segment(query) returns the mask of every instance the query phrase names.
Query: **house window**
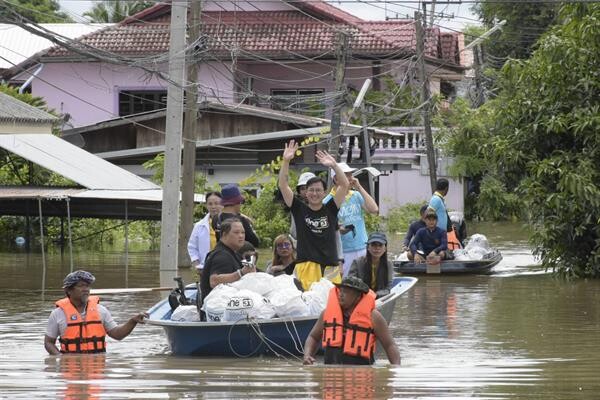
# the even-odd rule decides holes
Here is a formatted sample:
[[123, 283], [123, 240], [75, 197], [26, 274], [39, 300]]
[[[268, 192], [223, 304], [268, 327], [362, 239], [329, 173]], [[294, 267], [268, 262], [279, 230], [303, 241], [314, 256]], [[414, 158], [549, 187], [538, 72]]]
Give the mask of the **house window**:
[[141, 91], [125, 90], [119, 92], [119, 116], [125, 116], [165, 108], [167, 100], [167, 91], [162, 90], [146, 91]]
[[324, 93], [324, 89], [271, 89], [271, 108], [279, 110], [317, 116], [322, 116], [326, 107], [321, 95]]

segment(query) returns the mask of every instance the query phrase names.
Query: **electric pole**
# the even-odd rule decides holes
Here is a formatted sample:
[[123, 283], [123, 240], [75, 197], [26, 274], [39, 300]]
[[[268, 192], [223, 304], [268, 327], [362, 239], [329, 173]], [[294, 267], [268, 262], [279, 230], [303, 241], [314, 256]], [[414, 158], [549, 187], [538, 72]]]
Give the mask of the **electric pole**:
[[177, 265], [180, 183], [183, 100], [183, 89], [185, 66], [185, 58], [187, 7], [187, 0], [172, 0], [171, 6], [169, 61], [169, 81], [167, 93], [167, 106], [165, 144], [165, 156], [163, 190], [161, 222], [160, 268], [160, 286], [167, 286], [173, 284], [173, 278], [177, 276]]
[[[338, 94], [345, 91], [345, 84], [344, 84], [347, 55], [349, 48], [349, 35], [345, 32], [341, 31], [337, 33], [336, 60], [336, 66], [334, 78], [335, 80], [335, 90]], [[328, 152], [335, 157], [338, 163], [340, 159], [339, 150], [340, 137], [341, 115], [341, 109], [344, 103], [345, 96], [340, 96], [338, 100], [333, 100], [335, 101], [332, 112], [331, 123], [331, 128], [329, 146]]]
[[425, 60], [425, 30], [421, 18], [424, 22], [425, 15], [415, 11], [416, 39], [416, 48], [419, 80], [421, 85], [421, 101], [424, 105], [422, 108], [422, 117], [426, 141], [426, 151], [428, 163], [431, 189], [433, 193], [436, 187], [437, 175], [435, 153], [431, 128], [430, 113], [430, 101], [429, 80], [427, 76]]
[[190, 11], [188, 43], [187, 63], [186, 108], [184, 119], [183, 138], [183, 159], [181, 213], [181, 220], [179, 228], [178, 267], [190, 267], [190, 260], [187, 251], [187, 244], [194, 225], [194, 210], [196, 147], [196, 136], [198, 112], [198, 89], [197, 82], [199, 69], [197, 55], [200, 49], [196, 46], [191, 46], [200, 36], [202, 0], [191, 0]]

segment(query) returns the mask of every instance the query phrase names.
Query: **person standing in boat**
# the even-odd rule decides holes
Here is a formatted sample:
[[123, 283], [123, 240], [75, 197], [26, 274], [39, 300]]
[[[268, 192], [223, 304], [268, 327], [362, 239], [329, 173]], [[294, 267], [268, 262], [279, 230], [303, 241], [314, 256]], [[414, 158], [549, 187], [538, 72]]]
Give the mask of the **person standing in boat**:
[[[372, 214], [377, 214], [379, 211], [378, 205], [373, 198], [362, 186], [357, 178], [351, 174], [357, 170], [349, 166], [345, 163], [338, 163], [350, 185], [350, 189], [341, 206], [338, 214], [339, 224], [339, 232], [341, 236], [342, 255], [343, 265], [343, 277], [347, 276], [353, 261], [357, 258], [365, 255], [366, 251], [367, 233], [363, 211]], [[333, 170], [331, 173], [334, 184], [335, 185], [331, 192], [323, 201], [326, 202], [336, 193], [337, 189], [338, 176]]]
[[[104, 353], [106, 350], [105, 335], [117, 340], [122, 340], [130, 334], [138, 323], [144, 323], [144, 319], [149, 315], [145, 313], [140, 313], [131, 318], [125, 323], [121, 325], [117, 325], [110, 313], [104, 306], [100, 305], [98, 296], [90, 296], [90, 286], [95, 282], [95, 277], [87, 271], [77, 270], [67, 275], [63, 281], [63, 287], [66, 297], [56, 302], [56, 307], [50, 315], [44, 339], [44, 345], [47, 352], [51, 355], [57, 355], [63, 353]], [[60, 350], [56, 345], [57, 337], [60, 344]]]
[[392, 262], [388, 260], [387, 253], [387, 238], [385, 234], [381, 232], [374, 232], [369, 235], [367, 242], [367, 254], [354, 260], [349, 271], [349, 276], [356, 276], [366, 283], [368, 287], [376, 293], [377, 299], [390, 293], [392, 285], [394, 273]]
[[435, 210], [437, 217], [437, 226], [441, 229], [447, 232], [447, 241], [449, 250], [453, 250], [461, 248], [462, 246], [453, 227], [445, 202], [445, 196], [447, 195], [449, 188], [449, 182], [446, 178], [441, 178], [436, 181], [436, 190], [432, 196], [429, 203], [429, 208]]
[[382, 315], [375, 307], [375, 293], [369, 289], [366, 283], [356, 276], [350, 276], [343, 279], [341, 283], [330, 290], [326, 308], [318, 319], [306, 340], [304, 350], [303, 365], [312, 365], [315, 361], [315, 355], [319, 347], [319, 341], [324, 350], [324, 364], [331, 364], [369, 365], [374, 363], [375, 344], [377, 339], [381, 343], [390, 363], [394, 365], [400, 365], [401, 360], [399, 351], [393, 340], [386, 321]]
[[418, 230], [410, 245], [410, 250], [415, 263], [421, 263], [426, 261], [426, 258], [431, 258], [437, 256], [442, 260], [446, 257], [447, 245], [447, 232], [437, 226], [438, 218], [436, 213], [433, 209], [428, 209], [425, 215], [426, 227]]
[[[307, 181], [317, 176], [311, 172], [305, 172], [300, 175], [296, 187], [297, 196], [304, 202], [307, 203], [307, 196], [306, 198], [307, 190]], [[297, 236], [295, 222], [292, 214], [291, 216], [290, 229], [290, 236], [292, 239], [294, 246], [297, 246]]]
[[288, 179], [290, 161], [294, 158], [298, 149], [298, 144], [292, 139], [285, 147], [281, 167], [279, 173], [278, 185], [285, 203], [291, 210], [296, 226], [298, 238], [297, 249], [297, 263], [295, 269], [295, 274], [305, 290], [309, 289], [311, 284], [318, 281], [324, 276], [335, 282], [341, 280], [335, 234], [338, 221], [337, 215], [340, 207], [344, 200], [349, 188], [349, 182], [333, 156], [326, 152], [320, 150], [316, 152], [316, 158], [323, 166], [334, 169], [340, 177], [336, 194], [326, 204], [322, 203], [325, 194], [326, 184], [320, 177], [311, 178], [307, 183], [307, 205], [296, 197], [289, 186]]
[[213, 288], [222, 283], [230, 283], [240, 280], [242, 276], [248, 273], [257, 272], [253, 266], [242, 264], [242, 258], [238, 252], [245, 245], [245, 233], [244, 226], [239, 218], [234, 217], [224, 220], [221, 224], [221, 236], [219, 241], [213, 250], [207, 256], [200, 282], [202, 301], [206, 298]]
[[212, 226], [216, 233], [217, 240], [220, 240], [221, 230], [221, 223], [227, 219], [235, 217], [242, 223], [245, 231], [245, 241], [249, 242], [257, 248], [259, 245], [259, 239], [252, 226], [251, 220], [246, 216], [241, 213], [241, 207], [245, 200], [237, 185], [232, 184], [223, 186], [221, 193], [222, 195], [221, 203], [223, 207], [222, 211], [217, 217], [213, 219]]
[[212, 226], [213, 219], [222, 211], [223, 207], [221, 204], [222, 197], [220, 192], [210, 192], [205, 195], [206, 205], [208, 212], [200, 221], [195, 224], [188, 242], [188, 252], [193, 267], [200, 271], [203, 269], [206, 256], [216, 245], [217, 241], [216, 233]]

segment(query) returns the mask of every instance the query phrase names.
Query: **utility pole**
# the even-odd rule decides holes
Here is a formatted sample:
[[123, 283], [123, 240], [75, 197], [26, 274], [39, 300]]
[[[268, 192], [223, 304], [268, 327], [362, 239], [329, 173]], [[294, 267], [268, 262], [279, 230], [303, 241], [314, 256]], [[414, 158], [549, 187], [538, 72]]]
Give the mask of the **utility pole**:
[[[179, 226], [178, 267], [190, 267], [190, 260], [187, 251], [187, 244], [193, 228], [194, 220], [195, 167], [196, 161], [196, 135], [198, 112], [198, 87], [196, 83], [198, 79], [198, 61], [195, 56], [199, 53], [197, 48], [190, 48], [186, 56], [188, 60], [187, 67], [187, 83], [186, 110], [184, 118], [183, 139], [183, 165], [182, 182], [181, 221]], [[200, 35], [202, 0], [191, 0], [189, 25], [188, 46], [197, 41]]]
[[[346, 59], [349, 48], [349, 34], [340, 30], [337, 34], [336, 59], [335, 80], [335, 90], [337, 94], [345, 90], [345, 86], [344, 81], [345, 77]], [[333, 108], [331, 120], [331, 128], [329, 146], [328, 152], [335, 157], [338, 163], [340, 159], [339, 150], [340, 137], [341, 115], [341, 110], [344, 100], [344, 96], [342, 96], [339, 101], [336, 101]]]
[[187, 8], [187, 0], [172, 0], [171, 5], [169, 60], [169, 81], [167, 95], [166, 133], [165, 142], [165, 158], [161, 222], [160, 271], [160, 286], [168, 286], [173, 284], [173, 278], [177, 276], [177, 264], [180, 184], [183, 99], [183, 86], [185, 67], [185, 56]]
[[483, 89], [482, 78], [482, 73], [481, 68], [483, 63], [482, 60], [482, 52], [481, 45], [477, 44], [473, 49], [473, 64], [474, 72], [475, 94], [474, 98], [472, 102], [472, 107], [477, 108], [481, 106], [485, 101], [485, 97]]
[[421, 18], [424, 22], [425, 15], [415, 11], [416, 39], [416, 48], [419, 80], [421, 84], [421, 102], [425, 104], [422, 109], [422, 117], [426, 141], [426, 150], [429, 170], [431, 190], [434, 192], [436, 187], [437, 175], [436, 163], [430, 117], [430, 101], [429, 80], [426, 73], [425, 54], [425, 30], [422, 24]]

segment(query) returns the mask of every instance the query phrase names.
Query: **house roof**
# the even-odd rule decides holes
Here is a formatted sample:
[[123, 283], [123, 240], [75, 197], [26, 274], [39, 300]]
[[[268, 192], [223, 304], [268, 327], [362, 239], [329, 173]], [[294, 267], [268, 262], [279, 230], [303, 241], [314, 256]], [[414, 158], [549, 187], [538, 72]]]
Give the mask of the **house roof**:
[[0, 92], [0, 122], [17, 123], [52, 123], [58, 119], [54, 116], [38, 108], [32, 106], [4, 93]]
[[[201, 31], [207, 40], [207, 54], [214, 57], [231, 58], [233, 52], [239, 60], [257, 55], [281, 58], [296, 58], [306, 56], [320, 56], [334, 59], [337, 31], [347, 31], [351, 36], [350, 48], [354, 57], [376, 57], [384, 56], [402, 58], [415, 53], [415, 26], [410, 20], [388, 21], [365, 21], [322, 1], [288, 1], [295, 10], [285, 11], [208, 11], [202, 13]], [[96, 32], [81, 38], [81, 43], [116, 54], [136, 57], [165, 53], [169, 51], [170, 4], [161, 3], [147, 9], [111, 28]], [[452, 57], [443, 58], [440, 49], [440, 31], [435, 29], [428, 34], [427, 53], [430, 59], [444, 60], [458, 66]], [[55, 47], [48, 52], [44, 58], [47, 63], [76, 56], [65, 48]]]
[[47, 169], [57, 173], [89, 189], [116, 191], [141, 190], [160, 190], [160, 187], [154, 184], [77, 147], [55, 136], [48, 134], [9, 134], [0, 136], [0, 147]]
[[[9, 69], [31, 57], [37, 53], [54, 45], [52, 42], [40, 36], [33, 34], [18, 26], [11, 24], [0, 24], [0, 70]], [[56, 24], [39, 24], [42, 28], [68, 38], [73, 39], [109, 26], [114, 24], [54, 23]]]

